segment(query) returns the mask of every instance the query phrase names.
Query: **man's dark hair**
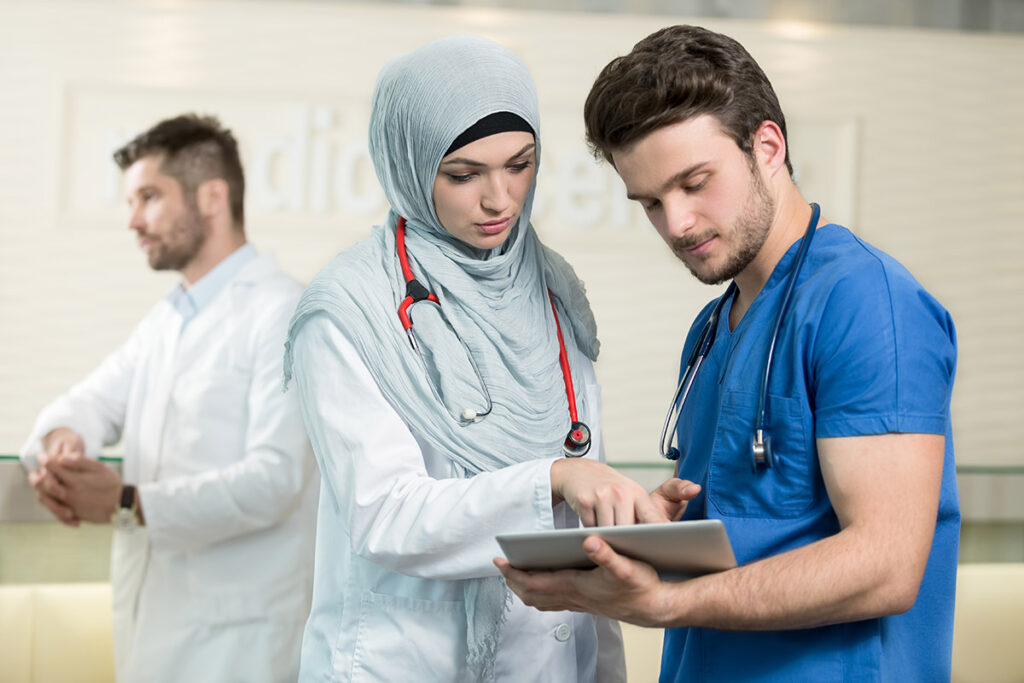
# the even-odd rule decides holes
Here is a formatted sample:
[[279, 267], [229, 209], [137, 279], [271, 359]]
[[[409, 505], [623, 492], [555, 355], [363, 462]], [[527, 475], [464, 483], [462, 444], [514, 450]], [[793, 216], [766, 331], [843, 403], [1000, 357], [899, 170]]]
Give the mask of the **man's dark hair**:
[[179, 116], [161, 121], [114, 152], [113, 158], [121, 169], [125, 170], [142, 158], [154, 155], [164, 155], [160, 171], [174, 178], [180, 183], [187, 199], [194, 196], [195, 192], [203, 182], [216, 178], [222, 179], [227, 183], [232, 221], [237, 230], [244, 227], [244, 175], [236, 141], [230, 130], [224, 128], [216, 117], [184, 114]]
[[[627, 147], [656, 130], [704, 114], [715, 116], [723, 129], [747, 155], [753, 157], [753, 134], [765, 120], [776, 122], [786, 140], [786, 124], [778, 99], [766, 75], [742, 45], [733, 39], [697, 26], [679, 25], [659, 30], [636, 44], [631, 52], [610, 62], [598, 76], [586, 100], [584, 111], [587, 142], [595, 156], [612, 163], [611, 152]], [[785, 164], [792, 175], [787, 143]]]

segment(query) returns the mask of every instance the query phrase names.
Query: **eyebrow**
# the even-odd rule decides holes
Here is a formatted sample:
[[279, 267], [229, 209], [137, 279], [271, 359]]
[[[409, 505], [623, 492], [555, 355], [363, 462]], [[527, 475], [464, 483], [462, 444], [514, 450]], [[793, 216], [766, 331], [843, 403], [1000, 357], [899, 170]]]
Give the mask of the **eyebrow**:
[[140, 194], [147, 191], [158, 192], [159, 190], [155, 185], [151, 184], [146, 184], [135, 188], [133, 192], [127, 195], [126, 200], [130, 202], [131, 198]]
[[[690, 176], [702, 171], [704, 167], [708, 165], [709, 161], [702, 161], [684, 169], [671, 177], [657, 190], [658, 194], [662, 194], [670, 188], [679, 184]], [[631, 200], [637, 200], [651, 198], [641, 194], [627, 193], [627, 198]]]
[[[456, 157], [442, 161], [441, 165], [456, 164], [461, 164], [473, 167], [484, 167], [487, 165], [482, 162], [461, 157]], [[526, 145], [516, 153], [509, 157], [506, 163], [514, 160], [522, 156], [535, 147], [537, 143], [531, 142]]]

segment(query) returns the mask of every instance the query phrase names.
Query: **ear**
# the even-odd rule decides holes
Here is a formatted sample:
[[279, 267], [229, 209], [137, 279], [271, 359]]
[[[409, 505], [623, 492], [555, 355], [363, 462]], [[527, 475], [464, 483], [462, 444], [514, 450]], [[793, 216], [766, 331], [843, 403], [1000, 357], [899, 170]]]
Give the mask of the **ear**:
[[753, 141], [753, 151], [758, 161], [769, 177], [773, 176], [781, 169], [786, 169], [785, 163], [787, 147], [785, 138], [777, 123], [770, 121], [765, 121], [755, 131]]
[[196, 191], [196, 204], [202, 217], [211, 218], [221, 215], [230, 215], [229, 190], [227, 182], [219, 177], [202, 182]]

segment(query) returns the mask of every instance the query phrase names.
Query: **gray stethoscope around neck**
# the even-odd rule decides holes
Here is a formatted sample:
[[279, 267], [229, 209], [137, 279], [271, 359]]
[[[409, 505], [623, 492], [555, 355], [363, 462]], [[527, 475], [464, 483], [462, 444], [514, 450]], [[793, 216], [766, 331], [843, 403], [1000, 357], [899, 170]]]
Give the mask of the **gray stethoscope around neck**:
[[[775, 318], [761, 377], [755, 426], [751, 443], [751, 469], [756, 472], [760, 466], [773, 467], [774, 463], [770, 437], [766, 432], [765, 418], [766, 414], [768, 385], [772, 364], [774, 350], [782, 321], [789, 304], [794, 287], [816, 228], [820, 214], [819, 205], [811, 203], [812, 214], [800, 246]], [[688, 394], [700, 365], [709, 352], [714, 341], [720, 315], [725, 303], [738, 291], [734, 281], [716, 303], [688, 358], [686, 369], [680, 379], [665, 421], [660, 442], [661, 457], [678, 461], [681, 455], [680, 450], [672, 445], [673, 439], [677, 437], [678, 422]]]

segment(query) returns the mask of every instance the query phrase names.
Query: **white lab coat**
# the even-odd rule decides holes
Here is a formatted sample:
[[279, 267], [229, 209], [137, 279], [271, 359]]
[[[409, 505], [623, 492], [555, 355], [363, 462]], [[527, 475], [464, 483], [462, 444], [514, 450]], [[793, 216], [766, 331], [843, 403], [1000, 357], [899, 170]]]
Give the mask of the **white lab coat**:
[[[353, 346], [324, 315], [316, 315], [303, 326], [295, 342], [295, 376], [311, 441], [323, 474], [319, 507], [313, 604], [303, 641], [300, 681], [454, 682], [472, 680], [466, 668], [466, 620], [463, 601], [463, 579], [499, 575], [491, 560], [502, 553], [494, 538], [496, 533], [578, 526], [580, 520], [564, 503], [551, 510], [550, 459], [538, 459], [466, 479], [457, 478], [450, 460], [415, 434], [387, 402]], [[540, 612], [524, 605], [510, 593], [512, 604], [497, 652], [493, 681], [516, 682], [625, 681], [621, 636], [616, 622], [571, 612]], [[595, 439], [589, 458], [601, 455], [599, 387], [589, 362], [578, 379], [593, 410], [587, 417]]]
[[182, 315], [166, 300], [161, 300], [136, 327], [129, 339], [79, 384], [44, 409], [22, 454], [31, 468], [41, 435], [65, 424], [83, 436], [89, 455], [123, 437], [123, 481], [137, 484], [147, 525], [132, 533], [115, 532], [111, 565], [111, 582], [114, 594], [114, 635], [118, 680], [124, 683], [203, 682], [275, 683], [295, 680], [303, 624], [308, 613], [318, 478], [294, 392], [282, 393], [282, 354], [287, 325], [302, 288], [265, 256], [250, 260], [182, 330]]

